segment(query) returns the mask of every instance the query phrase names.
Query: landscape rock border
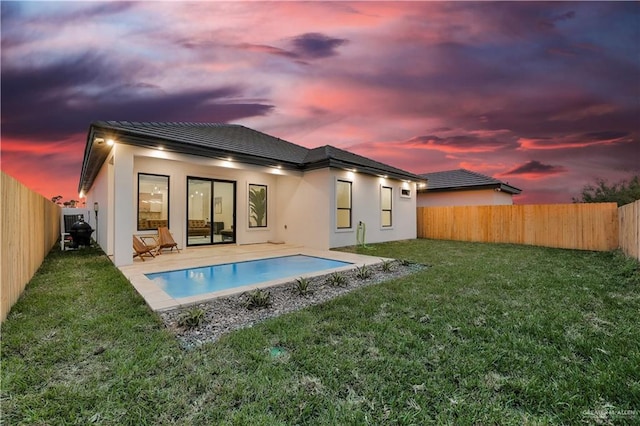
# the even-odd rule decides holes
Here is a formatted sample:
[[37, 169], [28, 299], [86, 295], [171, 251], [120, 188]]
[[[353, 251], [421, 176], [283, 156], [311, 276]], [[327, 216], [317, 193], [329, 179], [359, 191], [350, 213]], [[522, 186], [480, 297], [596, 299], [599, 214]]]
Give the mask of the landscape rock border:
[[[308, 278], [310, 293], [303, 295], [296, 294], [296, 280], [262, 289], [270, 294], [270, 306], [258, 309], [247, 309], [247, 304], [251, 291], [214, 299], [193, 305], [160, 312], [161, 317], [166, 327], [175, 334], [183, 348], [188, 349], [210, 342], [215, 342], [223, 335], [236, 330], [252, 326], [268, 319], [322, 303], [360, 288], [381, 283], [415, 273], [428, 266], [395, 259], [390, 262], [391, 270], [385, 271], [382, 263], [366, 267], [372, 274], [366, 279], [358, 278], [356, 269], [339, 273], [347, 279], [345, 286], [336, 286], [329, 283], [327, 279], [331, 274]], [[201, 317], [199, 325], [194, 327], [181, 326], [184, 317], [196, 311]]]

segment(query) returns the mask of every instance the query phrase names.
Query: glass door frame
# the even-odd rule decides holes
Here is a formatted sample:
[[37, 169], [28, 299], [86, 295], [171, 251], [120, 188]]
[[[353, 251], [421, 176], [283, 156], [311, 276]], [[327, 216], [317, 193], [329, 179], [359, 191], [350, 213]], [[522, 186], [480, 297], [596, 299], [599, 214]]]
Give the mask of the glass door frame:
[[[236, 244], [236, 230], [237, 202], [237, 182], [230, 180], [210, 178], [194, 176], [187, 176], [186, 185], [186, 196], [185, 205], [186, 215], [185, 228], [186, 242], [188, 247], [193, 247], [226, 244]], [[189, 185], [191, 180], [204, 181], [210, 183], [210, 204], [209, 208], [211, 213], [210, 223], [209, 225], [210, 231], [209, 235], [210, 239], [208, 243], [194, 244], [189, 244], [189, 237], [188, 233], [189, 229], [189, 201], [190, 197], [189, 190]], [[214, 236], [215, 229], [214, 228], [215, 210], [214, 201], [216, 197], [214, 191], [215, 183], [228, 183], [233, 185], [233, 208], [231, 229], [232, 231], [232, 238], [225, 241], [224, 237], [221, 241], [216, 242]]]

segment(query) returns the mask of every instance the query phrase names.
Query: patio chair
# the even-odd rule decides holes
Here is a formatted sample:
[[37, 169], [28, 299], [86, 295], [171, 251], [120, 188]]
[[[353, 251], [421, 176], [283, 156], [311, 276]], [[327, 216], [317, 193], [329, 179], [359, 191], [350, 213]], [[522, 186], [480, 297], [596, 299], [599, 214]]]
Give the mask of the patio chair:
[[158, 242], [156, 250], [156, 254], [160, 254], [162, 249], [171, 249], [171, 252], [175, 248], [179, 252], [178, 244], [174, 240], [172, 235], [167, 227], [158, 227]]
[[154, 245], [147, 245], [143, 240], [138, 237], [134, 235], [133, 238], [133, 248], [135, 252], [134, 257], [139, 257], [143, 261], [145, 260], [143, 256], [148, 255], [152, 257], [156, 257], [155, 256], [152, 251], [157, 247]]

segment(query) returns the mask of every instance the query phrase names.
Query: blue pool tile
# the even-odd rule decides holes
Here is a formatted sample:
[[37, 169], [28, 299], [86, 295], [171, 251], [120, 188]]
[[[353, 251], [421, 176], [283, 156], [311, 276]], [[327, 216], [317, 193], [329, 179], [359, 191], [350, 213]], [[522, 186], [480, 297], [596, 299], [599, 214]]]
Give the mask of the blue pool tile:
[[158, 273], [146, 274], [146, 277], [153, 281], [163, 290], [173, 298], [181, 298], [209, 293], [284, 278], [295, 278], [304, 274], [347, 266], [351, 263], [303, 255], [295, 255], [281, 257], [187, 269]]

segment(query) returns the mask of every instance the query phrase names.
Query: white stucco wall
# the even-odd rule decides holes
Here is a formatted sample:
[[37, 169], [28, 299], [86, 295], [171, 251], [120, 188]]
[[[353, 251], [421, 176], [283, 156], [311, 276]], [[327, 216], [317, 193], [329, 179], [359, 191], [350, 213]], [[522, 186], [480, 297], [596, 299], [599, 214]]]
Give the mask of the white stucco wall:
[[[357, 243], [356, 235], [358, 222], [363, 221], [366, 227], [365, 242], [370, 243], [382, 242], [416, 238], [417, 232], [416, 209], [416, 183], [409, 183], [392, 179], [375, 177], [363, 174], [333, 169], [331, 173], [330, 220], [330, 239], [329, 244], [330, 248], [354, 245]], [[336, 229], [336, 183], [338, 179], [352, 182], [352, 229]], [[381, 224], [382, 218], [380, 199], [382, 186], [392, 187], [392, 226], [383, 228]], [[411, 189], [411, 198], [401, 197], [401, 188]]]
[[296, 244], [319, 249], [329, 249], [330, 211], [327, 204], [331, 196], [331, 176], [328, 169], [322, 169], [308, 172], [301, 176], [278, 176], [277, 181], [277, 196], [276, 200], [277, 230], [276, 239], [292, 244]]
[[440, 192], [421, 192], [418, 194], [417, 207], [447, 206], [484, 205], [513, 205], [512, 195], [502, 191], [497, 191], [493, 189], [481, 189], [479, 190], [467, 190]]
[[[134, 199], [134, 209], [132, 213], [136, 217], [135, 204], [137, 200], [137, 179], [138, 173], [144, 173], [168, 175], [170, 184], [170, 201], [169, 224], [172, 234], [180, 247], [186, 247], [187, 240], [186, 227], [187, 178], [191, 177], [232, 181], [236, 182], [236, 244], [243, 244], [261, 243], [276, 239], [276, 233], [278, 216], [275, 212], [277, 193], [276, 180], [280, 171], [237, 163], [227, 163], [221, 161], [192, 156], [164, 153], [148, 152], [151, 150], [138, 150], [133, 171]], [[267, 197], [268, 207], [266, 228], [250, 228], [248, 220], [249, 209], [248, 202], [248, 184], [267, 185]], [[233, 225], [233, 218], [226, 218], [224, 227], [229, 228]], [[154, 157], [148, 157], [142, 155], [154, 155]]]
[[[93, 237], [105, 253], [109, 256], [113, 256], [113, 232], [109, 231], [114, 229], [110, 224], [113, 220], [113, 208], [110, 201], [113, 199], [113, 194], [108, 189], [114, 185], [110, 181], [110, 174], [112, 176], [112, 167], [109, 163], [112, 157], [110, 155], [101, 168], [90, 191], [85, 195], [86, 207], [90, 212], [91, 219], [90, 223], [95, 231]], [[97, 220], [97, 227], [96, 224], [96, 216], [94, 210], [94, 203], [97, 202], [99, 210]]]
[[[187, 248], [187, 177], [232, 181], [236, 183], [236, 244], [263, 243], [269, 241], [281, 241], [313, 248], [325, 249], [356, 244], [356, 232], [358, 221], [366, 223], [366, 243], [416, 238], [416, 184], [333, 169], [321, 169], [304, 173], [250, 165], [118, 144], [112, 149], [114, 164], [105, 163], [87, 197], [87, 206], [93, 206], [94, 201], [100, 202], [99, 242], [118, 266], [132, 263], [131, 234], [156, 233], [156, 231], [137, 231], [138, 174], [143, 173], [169, 176], [169, 227], [180, 248]], [[249, 228], [248, 184], [268, 185], [268, 226], [264, 228]], [[352, 228], [347, 230], [336, 229], [336, 179], [352, 181]], [[393, 188], [393, 226], [384, 229], [381, 224], [380, 193], [382, 185]], [[401, 187], [411, 189], [411, 198], [401, 197]]]
[[132, 214], [135, 208], [134, 193], [134, 187], [132, 183], [134, 160], [133, 155], [136, 149], [128, 145], [118, 144], [113, 147], [114, 160], [113, 169], [113, 179], [115, 189], [112, 202], [109, 207], [113, 209], [113, 230], [114, 234], [113, 245], [113, 260], [116, 266], [125, 265], [132, 263], [132, 235], [135, 230], [136, 215]]

